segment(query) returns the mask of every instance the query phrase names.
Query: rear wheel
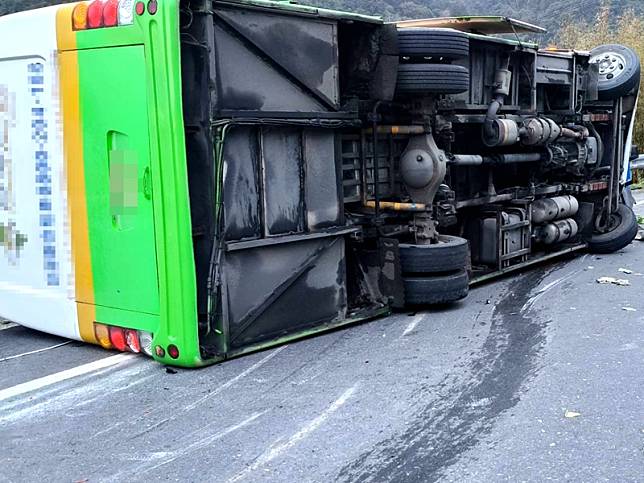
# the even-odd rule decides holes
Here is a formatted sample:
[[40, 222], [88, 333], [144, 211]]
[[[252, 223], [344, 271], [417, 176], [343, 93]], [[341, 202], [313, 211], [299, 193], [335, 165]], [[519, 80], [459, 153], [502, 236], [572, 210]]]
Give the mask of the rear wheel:
[[593, 234], [588, 243], [591, 251], [595, 253], [606, 254], [615, 252], [629, 245], [635, 238], [638, 232], [638, 227], [637, 218], [632, 209], [625, 205], [620, 205], [617, 211], [611, 215], [609, 226], [612, 227], [609, 232]]
[[465, 92], [469, 89], [469, 72], [467, 68], [458, 65], [442, 64], [401, 64], [398, 71], [397, 92], [401, 94], [435, 93], [450, 94], [455, 94]]
[[401, 266], [402, 272], [408, 274], [440, 273], [451, 272], [461, 270], [467, 267], [469, 259], [469, 242], [465, 239], [457, 237], [445, 235], [438, 235], [438, 243], [429, 245], [399, 244]]
[[467, 35], [462, 32], [450, 29], [414, 28], [398, 29], [398, 42], [400, 55], [408, 57], [427, 57], [449, 59], [463, 59], [469, 57], [469, 39]]
[[465, 269], [449, 274], [429, 276], [403, 276], [406, 304], [411, 306], [426, 305], [432, 305], [452, 303], [462, 299], [468, 295], [469, 289], [469, 276]]

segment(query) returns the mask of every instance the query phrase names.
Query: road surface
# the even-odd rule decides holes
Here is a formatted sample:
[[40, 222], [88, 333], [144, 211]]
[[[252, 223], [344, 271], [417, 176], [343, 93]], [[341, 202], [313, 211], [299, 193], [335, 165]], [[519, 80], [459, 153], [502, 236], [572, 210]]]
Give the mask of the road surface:
[[[144, 357], [119, 354], [0, 323], [0, 481], [196, 481], [248, 482], [461, 481], [644, 481], [644, 274], [644, 243], [638, 242], [611, 256], [584, 255], [559, 261], [474, 289], [467, 301], [451, 308], [414, 314], [399, 314], [200, 370], [169, 371]], [[596, 281], [602, 275], [629, 279], [631, 286], [600, 285]]]

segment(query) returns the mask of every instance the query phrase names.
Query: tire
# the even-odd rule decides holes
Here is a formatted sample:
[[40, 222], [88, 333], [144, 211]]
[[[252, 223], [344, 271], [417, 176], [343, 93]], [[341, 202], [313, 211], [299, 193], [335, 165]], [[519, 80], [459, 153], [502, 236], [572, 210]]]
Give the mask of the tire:
[[469, 88], [469, 73], [468, 69], [462, 66], [445, 64], [401, 64], [398, 71], [397, 90], [398, 94], [438, 93], [445, 94], [455, 94], [466, 92]]
[[405, 293], [405, 301], [407, 306], [430, 305], [453, 303], [466, 297], [469, 291], [469, 277], [466, 270], [461, 270], [451, 274], [426, 277], [417, 277], [407, 276], [403, 278]]
[[600, 74], [599, 72], [598, 94], [600, 100], [613, 100], [625, 95], [630, 92], [639, 85], [640, 79], [640, 60], [636, 52], [626, 46], [615, 44], [608, 44], [596, 48], [591, 51], [590, 63], [599, 63]]
[[470, 251], [469, 248], [469, 242], [465, 239], [457, 237], [444, 235], [439, 235], [439, 243], [430, 245], [399, 244], [401, 266], [403, 274], [424, 274], [452, 272], [462, 270], [467, 268]]
[[469, 57], [470, 45], [468, 36], [462, 32], [453, 29], [427, 28], [407, 28], [398, 30], [398, 39], [399, 51], [401, 56], [415, 57], [440, 57], [448, 59], [465, 59]]
[[637, 218], [632, 209], [625, 205], [620, 205], [617, 211], [613, 216], [618, 217], [618, 224], [612, 231], [605, 233], [597, 234], [593, 234], [588, 243], [591, 252], [599, 254], [607, 254], [616, 252], [629, 245], [635, 238], [638, 232], [638, 227]]

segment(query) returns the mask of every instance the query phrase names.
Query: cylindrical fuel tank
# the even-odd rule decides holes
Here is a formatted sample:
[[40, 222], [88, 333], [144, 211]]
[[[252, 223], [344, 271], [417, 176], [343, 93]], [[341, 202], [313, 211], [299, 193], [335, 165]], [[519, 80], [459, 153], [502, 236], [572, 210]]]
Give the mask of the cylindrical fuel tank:
[[534, 232], [536, 240], [547, 245], [555, 244], [563, 242], [575, 236], [578, 232], [578, 225], [574, 219], [564, 219], [536, 227]]
[[540, 224], [549, 221], [573, 217], [579, 211], [579, 204], [577, 199], [572, 196], [568, 195], [551, 198], [546, 198], [535, 201], [532, 205], [532, 220], [533, 224]]

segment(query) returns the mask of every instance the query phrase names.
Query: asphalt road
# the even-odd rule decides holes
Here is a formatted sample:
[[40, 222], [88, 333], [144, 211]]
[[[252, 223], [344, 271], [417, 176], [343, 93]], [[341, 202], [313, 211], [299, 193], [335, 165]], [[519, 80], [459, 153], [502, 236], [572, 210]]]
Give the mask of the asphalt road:
[[[117, 354], [0, 323], [0, 481], [223, 481], [343, 482], [366, 481], [644, 481], [644, 274], [644, 243], [636, 242], [620, 253], [608, 256], [581, 255], [476, 288], [465, 302], [449, 309], [413, 314], [399, 314], [200, 370], [171, 372], [144, 357]], [[631, 286], [601, 285], [595, 281], [603, 275], [629, 279]], [[634, 270], [632, 274], [620, 273], [619, 268]]]

